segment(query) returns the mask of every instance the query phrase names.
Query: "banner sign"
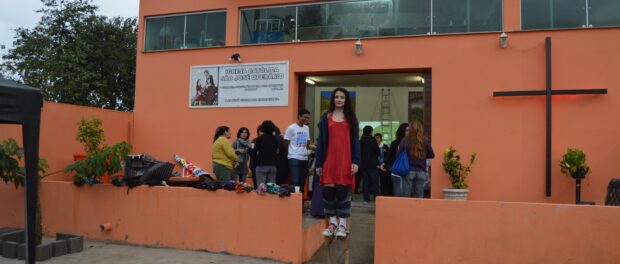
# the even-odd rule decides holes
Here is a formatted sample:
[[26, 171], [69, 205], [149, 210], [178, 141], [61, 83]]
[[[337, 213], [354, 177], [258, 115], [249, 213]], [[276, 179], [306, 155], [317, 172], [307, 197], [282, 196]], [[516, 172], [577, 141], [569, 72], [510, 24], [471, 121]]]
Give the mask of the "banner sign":
[[192, 66], [190, 70], [189, 104], [190, 108], [235, 107], [288, 106], [288, 83], [289, 79], [288, 72], [288, 62], [269, 62], [265, 63], [224, 65], [196, 66]]

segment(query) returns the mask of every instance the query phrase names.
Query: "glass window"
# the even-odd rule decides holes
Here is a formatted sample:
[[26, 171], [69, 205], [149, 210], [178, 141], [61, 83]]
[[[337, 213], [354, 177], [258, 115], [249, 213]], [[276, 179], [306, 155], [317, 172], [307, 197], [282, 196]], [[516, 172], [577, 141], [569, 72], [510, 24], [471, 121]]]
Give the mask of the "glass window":
[[445, 33], [475, 32], [494, 31], [501, 31], [502, 21], [502, 4], [501, 0], [461, 0], [457, 1], [451, 0], [433, 0], [433, 31], [438, 34]]
[[225, 45], [226, 12], [215, 12], [213, 13], [208, 13], [185, 15], [180, 15], [164, 17], [148, 18], [146, 20], [145, 51], [206, 47]]
[[588, 0], [589, 6], [589, 24], [594, 27], [605, 26], [620, 26], [620, 1], [616, 0]]
[[150, 18], [146, 20], [146, 29], [145, 46], [145, 50], [158, 50], [163, 49], [163, 38], [160, 38], [159, 33], [163, 28], [165, 22], [165, 18]]
[[[396, 27], [394, 29], [393, 35], [411, 35], [426, 34], [430, 33], [430, 26], [431, 22], [430, 17], [431, 12], [430, 8], [431, 0], [395, 0], [395, 11], [394, 18]], [[391, 35], [389, 34], [381, 34], [384, 35]]]
[[296, 9], [295, 5], [290, 7], [281, 7], [260, 9], [242, 10], [241, 13], [241, 31], [241, 44], [269, 43], [288, 42], [295, 40], [295, 25]]
[[578, 28], [585, 27], [586, 23], [585, 0], [522, 0], [522, 29], [541, 29], [564, 28]]
[[392, 18], [393, 8], [392, 0], [375, 0], [371, 1], [362, 1], [333, 3], [299, 6], [299, 13], [298, 39], [302, 41], [328, 39], [357, 38], [385, 35], [393, 35], [394, 29]]
[[208, 47], [215, 46], [225, 46], [225, 35], [226, 13], [222, 12], [216, 12], [218, 13], [213, 13], [190, 15], [187, 16], [187, 25], [185, 45], [188, 48]]

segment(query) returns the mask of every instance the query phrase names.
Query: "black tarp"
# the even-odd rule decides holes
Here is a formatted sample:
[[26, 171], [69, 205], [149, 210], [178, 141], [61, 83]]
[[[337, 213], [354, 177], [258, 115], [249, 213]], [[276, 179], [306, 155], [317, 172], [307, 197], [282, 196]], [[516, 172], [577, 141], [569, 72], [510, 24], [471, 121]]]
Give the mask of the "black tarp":
[[22, 125], [23, 144], [24, 152], [26, 173], [25, 186], [25, 202], [26, 222], [25, 226], [26, 240], [26, 263], [35, 263], [35, 251], [36, 243], [35, 239], [36, 215], [36, 198], [38, 191], [38, 178], [37, 174], [40, 125], [41, 110], [43, 105], [41, 90], [0, 78], [0, 124], [17, 124]]

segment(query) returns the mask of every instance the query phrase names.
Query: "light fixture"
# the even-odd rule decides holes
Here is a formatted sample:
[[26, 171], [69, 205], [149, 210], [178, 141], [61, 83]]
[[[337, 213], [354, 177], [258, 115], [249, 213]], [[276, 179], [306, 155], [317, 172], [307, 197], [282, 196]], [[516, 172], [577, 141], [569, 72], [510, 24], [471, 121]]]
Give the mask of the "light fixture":
[[362, 43], [360, 39], [358, 39], [355, 43], [355, 52], [357, 55], [361, 55], [363, 51]]
[[230, 56], [229, 60], [232, 61], [242, 62], [241, 61], [241, 55], [238, 53], [234, 53]]
[[507, 48], [507, 41], [508, 37], [506, 33], [504, 32], [502, 32], [500, 36], [500, 47], [503, 49]]
[[306, 83], [307, 83], [311, 85], [315, 85], [316, 84], [315, 81], [314, 81], [311, 79], [307, 78], [305, 79]]
[[421, 76], [420, 81], [423, 85], [425, 83], [425, 79], [422, 77]]

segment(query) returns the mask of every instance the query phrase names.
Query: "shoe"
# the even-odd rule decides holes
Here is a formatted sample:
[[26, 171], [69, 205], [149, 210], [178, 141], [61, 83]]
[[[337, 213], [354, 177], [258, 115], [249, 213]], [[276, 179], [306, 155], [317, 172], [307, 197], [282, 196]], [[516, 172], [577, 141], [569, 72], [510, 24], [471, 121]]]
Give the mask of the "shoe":
[[323, 236], [328, 237], [332, 237], [337, 232], [336, 229], [337, 229], [336, 225], [332, 224], [330, 224], [328, 228], [326, 228], [323, 232]]
[[348, 232], [344, 226], [340, 225], [336, 230], [335, 235], [337, 238], [343, 239], [347, 237], [348, 236]]

